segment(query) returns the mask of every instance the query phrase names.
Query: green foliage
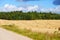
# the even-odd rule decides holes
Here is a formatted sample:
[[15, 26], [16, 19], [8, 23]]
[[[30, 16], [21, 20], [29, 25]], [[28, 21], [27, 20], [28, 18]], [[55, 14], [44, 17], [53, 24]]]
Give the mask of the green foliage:
[[40, 12], [35, 12], [37, 11], [33, 12], [25, 12], [19, 11], [16, 11], [12, 12], [0, 12], [0, 19], [13, 20], [32, 20], [45, 19], [57, 19], [55, 20], [60, 19], [60, 14], [53, 13], [49, 12], [50, 13]]

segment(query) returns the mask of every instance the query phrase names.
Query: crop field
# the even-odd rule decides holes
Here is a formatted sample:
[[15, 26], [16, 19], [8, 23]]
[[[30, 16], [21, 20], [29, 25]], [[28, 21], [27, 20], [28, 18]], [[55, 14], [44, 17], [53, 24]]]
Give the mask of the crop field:
[[52, 34], [39, 32], [34, 32], [30, 30], [24, 29], [19, 29], [17, 26], [13, 25], [2, 25], [1, 27], [7, 30], [12, 31], [18, 34], [29, 37], [30, 38], [33, 40], [60, 40], [60, 33], [56, 32]]
[[57, 31], [60, 31], [59, 29], [60, 27], [60, 20], [0, 20], [0, 25], [15, 25], [20, 29], [21, 28], [22, 29], [26, 29], [31, 30], [37, 32], [41, 32], [46, 33], [44, 32], [53, 33]]

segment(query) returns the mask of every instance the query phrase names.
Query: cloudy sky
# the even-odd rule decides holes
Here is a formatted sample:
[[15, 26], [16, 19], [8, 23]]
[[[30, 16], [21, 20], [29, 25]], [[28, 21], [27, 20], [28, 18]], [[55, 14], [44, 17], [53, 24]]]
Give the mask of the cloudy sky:
[[0, 11], [22, 11], [20, 10], [25, 11], [37, 11], [48, 12], [52, 11], [50, 12], [58, 12], [59, 14], [60, 10], [60, 0], [0, 0]]

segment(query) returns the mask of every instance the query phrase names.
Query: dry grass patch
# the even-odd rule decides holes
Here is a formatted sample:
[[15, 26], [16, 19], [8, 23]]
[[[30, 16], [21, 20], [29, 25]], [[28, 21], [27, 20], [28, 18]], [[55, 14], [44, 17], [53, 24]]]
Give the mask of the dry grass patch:
[[59, 27], [60, 29], [60, 20], [0, 20], [0, 25], [10, 25], [14, 24], [15, 25], [19, 27], [17, 28], [26, 29], [27, 29], [38, 32], [45, 32], [54, 33], [56, 30], [57, 32]]
[[31, 38], [34, 40], [60, 40], [60, 33], [56, 32], [54, 34], [42, 33], [38, 32], [34, 32], [30, 30], [24, 29], [20, 29], [16, 27], [18, 26], [12, 25], [1, 25], [3, 26], [1, 27], [6, 29], [17, 33]]

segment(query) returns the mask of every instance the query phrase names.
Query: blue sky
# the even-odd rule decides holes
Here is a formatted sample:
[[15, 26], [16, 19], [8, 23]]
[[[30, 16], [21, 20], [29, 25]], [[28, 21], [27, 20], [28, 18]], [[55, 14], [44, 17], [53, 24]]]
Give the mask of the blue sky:
[[18, 6], [27, 5], [37, 5], [41, 6], [45, 8], [48, 8], [55, 7], [55, 5], [53, 5], [53, 1], [55, 0], [46, 0], [34, 1], [27, 1], [29, 2], [21, 1], [19, 2], [15, 0], [1, 0], [0, 2], [0, 6], [2, 6], [6, 4], [10, 4]]
[[[53, 10], [55, 8], [59, 7], [60, 4], [60, 0], [0, 0], [0, 8], [1, 8], [1, 12], [3, 7], [6, 7], [7, 9], [3, 9], [3, 10], [6, 10], [9, 9], [11, 7], [13, 8], [13, 7], [17, 7], [18, 8], [19, 7], [22, 10], [22, 9], [26, 9], [24, 7], [28, 8], [27, 7], [31, 9], [30, 7], [34, 8], [35, 7], [38, 8], [39, 11], [39, 8], [41, 9], [42, 8], [42, 9], [47, 9], [48, 8], [49, 11], [50, 8]], [[11, 6], [9, 7], [9, 6]], [[31, 6], [29, 7], [29, 6]], [[58, 10], [60, 10], [58, 9]], [[8, 7], [7, 7], [8, 6]], [[11, 9], [12, 10], [12, 9]], [[60, 12], [60, 11], [59, 12]]]

